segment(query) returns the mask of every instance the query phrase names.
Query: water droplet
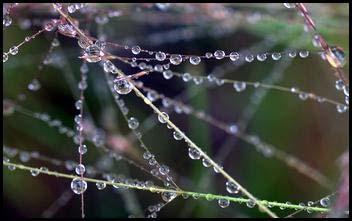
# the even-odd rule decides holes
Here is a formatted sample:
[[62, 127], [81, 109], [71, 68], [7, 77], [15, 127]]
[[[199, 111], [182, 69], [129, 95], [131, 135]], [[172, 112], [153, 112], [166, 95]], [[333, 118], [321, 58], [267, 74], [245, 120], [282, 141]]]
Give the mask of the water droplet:
[[152, 154], [148, 151], [147, 151], [143, 153], [143, 158], [147, 160], [151, 158], [152, 156], [153, 158], [153, 154]]
[[213, 74], [209, 74], [207, 77], [207, 78], [209, 82], [213, 82], [217, 80], [217, 79]]
[[346, 97], [347, 95], [349, 98], [349, 86], [344, 85], [343, 87], [343, 91]]
[[76, 174], [81, 175], [85, 173], [85, 166], [82, 164], [78, 164], [75, 168], [75, 170]]
[[140, 53], [141, 52], [141, 48], [138, 46], [133, 46], [131, 49], [132, 53], [136, 55]]
[[177, 194], [173, 192], [163, 192], [161, 195], [162, 199], [166, 202], [170, 202], [172, 200], [177, 196]]
[[183, 138], [182, 134], [176, 131], [174, 131], [173, 134], [174, 139], [177, 140], [182, 140]]
[[237, 92], [240, 92], [246, 89], [246, 83], [241, 81], [235, 81], [233, 84], [233, 86]]
[[97, 181], [96, 186], [98, 190], [102, 190], [106, 187], [106, 183], [102, 182], [98, 182]]
[[83, 105], [82, 100], [78, 100], [75, 102], [75, 106], [77, 110], [80, 110], [81, 109]]
[[[220, 173], [220, 172], [214, 165], [213, 169], [215, 173]], [[220, 166], [221, 169], [224, 169], [222, 168], [224, 167]]]
[[337, 90], [343, 90], [344, 86], [344, 82], [340, 79], [341, 80], [337, 80], [335, 83], [335, 86]]
[[158, 117], [158, 121], [161, 123], [166, 123], [169, 118], [168, 114], [164, 112], [160, 112], [163, 114], [159, 114]]
[[281, 54], [279, 53], [276, 52], [272, 53], [272, 59], [275, 60], [279, 60], [281, 58]]
[[288, 54], [290, 58], [295, 58], [297, 54], [295, 51], [290, 51]]
[[4, 15], [3, 20], [3, 26], [7, 27], [11, 25], [12, 21], [11, 16], [10, 18], [9, 14], [5, 14], [7, 15]]
[[17, 54], [19, 50], [17, 46], [14, 46], [9, 49], [10, 54], [15, 55]]
[[13, 171], [17, 168], [16, 167], [12, 165], [8, 165], [8, 169], [11, 171]]
[[71, 187], [72, 191], [76, 194], [81, 194], [86, 191], [87, 187], [87, 185], [86, 181], [83, 180], [79, 178], [74, 178], [76, 179], [73, 179], [71, 183]]
[[199, 76], [195, 76], [194, 78], [193, 76], [193, 80], [196, 85], [198, 85], [202, 83], [203, 83], [203, 78]]
[[115, 79], [113, 83], [114, 83], [114, 89], [117, 93], [122, 94], [122, 95], [127, 94], [131, 92], [133, 88], [133, 86], [128, 80], [124, 79], [122, 79], [118, 77], [118, 78]]
[[97, 45], [93, 44], [93, 45], [88, 46], [85, 50], [87, 56], [89, 56], [90, 57], [86, 59], [87, 61], [92, 63], [93, 62], [97, 62], [101, 60], [101, 58], [104, 54], [101, 50]]
[[234, 183], [230, 181], [227, 181], [226, 184], [226, 188], [227, 192], [231, 193], [232, 194], [237, 194], [239, 191], [239, 187]]
[[200, 159], [201, 155], [201, 154], [196, 148], [190, 147], [188, 149], [188, 154], [191, 159], [196, 160]]
[[3, 53], [3, 62], [6, 62], [8, 59], [8, 55], [5, 53]]
[[178, 54], [173, 54], [171, 55], [170, 56], [170, 63], [172, 63], [174, 65], [179, 65], [182, 61], [182, 56]]
[[156, 101], [158, 98], [159, 97], [157, 92], [152, 90], [153, 91], [148, 91], [147, 96], [148, 99], [152, 102]]
[[192, 76], [188, 73], [184, 73], [182, 76], [183, 81], [187, 82], [191, 80], [192, 78]]
[[283, 3], [285, 7], [291, 9], [291, 8], [295, 8], [295, 3]]
[[79, 154], [84, 155], [87, 151], [87, 147], [84, 143], [82, 146], [81, 144], [78, 148], [78, 150]]
[[[55, 37], [51, 43], [52, 46], [54, 47], [58, 47], [60, 44], [59, 40], [56, 38]], [[28, 42], [30, 40], [29, 38]]]
[[40, 82], [36, 79], [32, 79], [32, 80], [28, 85], [28, 89], [32, 91], [36, 91], [40, 89], [41, 87], [41, 86]]
[[196, 65], [197, 65], [201, 62], [201, 58], [198, 56], [191, 56], [189, 59], [191, 64]]
[[137, 129], [139, 125], [139, 123], [138, 119], [137, 119], [133, 117], [131, 117], [130, 119], [129, 117], [128, 124], [129, 128], [132, 129]]
[[230, 126], [229, 124], [229, 129], [231, 134], [237, 134], [238, 130], [238, 126], [235, 124], [231, 124]]
[[208, 51], [205, 55], [205, 57], [209, 59], [209, 58], [213, 57], [213, 54], [209, 52]]
[[346, 105], [342, 104], [338, 104], [336, 107], [336, 108], [338, 112], [339, 113], [343, 113], [347, 111], [348, 109], [348, 107]]
[[329, 207], [330, 205], [330, 201], [329, 197], [325, 197], [321, 199], [320, 202], [321, 206], [325, 207]]
[[305, 50], [304, 51], [300, 51], [299, 54], [299, 55], [301, 58], [305, 58], [309, 56], [309, 51]]
[[210, 167], [211, 165], [210, 161], [204, 158], [203, 157], [202, 162], [203, 166], [206, 167]]
[[107, 60], [103, 62], [103, 68], [105, 72], [110, 73], [108, 72], [115, 73], [117, 72], [117, 70], [116, 66], [109, 60]]
[[258, 54], [257, 56], [257, 60], [261, 61], [265, 61], [267, 58], [266, 54], [264, 53], [262, 54]]
[[[314, 202], [313, 201], [309, 201], [308, 203], [307, 201], [307, 205], [308, 207], [312, 207], [314, 204]], [[307, 212], [310, 213], [312, 212], [312, 210], [308, 208], [307, 207]]]
[[31, 157], [29, 153], [26, 151], [21, 151], [19, 154], [20, 161], [24, 162], [28, 162], [29, 161]]
[[225, 208], [229, 206], [230, 205], [230, 201], [226, 199], [218, 199], [218, 204], [221, 208]]
[[231, 52], [229, 56], [231, 61], [235, 61], [239, 59], [240, 58], [240, 54], [237, 52]]
[[160, 61], [164, 61], [166, 58], [166, 54], [163, 52], [160, 51], [156, 53], [155, 56], [156, 60]]
[[245, 58], [245, 61], [250, 63], [251, 62], [254, 60], [254, 56], [250, 54], [251, 55], [247, 55]]
[[164, 165], [160, 165], [159, 170], [160, 174], [165, 175], [169, 173], [169, 171], [170, 171], [168, 166]]
[[326, 55], [326, 58], [331, 65], [332, 66], [336, 68], [342, 68], [346, 63], [345, 54], [342, 48], [338, 47], [331, 47]]
[[[44, 28], [45, 30], [50, 32], [51, 31], [55, 28], [54, 27], [53, 23], [49, 22], [50, 23], [45, 24]], [[64, 32], [67, 30], [63, 27], [66, 27], [63, 25], [59, 25], [60, 31]], [[73, 30], [70, 29], [70, 31], [75, 33], [76, 32], [73, 28], [72, 26], [72, 28]]]
[[215, 58], [219, 60], [224, 58], [225, 56], [225, 52], [221, 50], [218, 50], [214, 52], [214, 54]]
[[308, 93], [302, 92], [299, 93], [299, 98], [302, 100], [304, 100], [308, 99]]
[[35, 169], [31, 169], [33, 170], [30, 170], [31, 175], [34, 176], [34, 177], [39, 175], [40, 171], [41, 170]]
[[256, 204], [254, 200], [253, 199], [249, 199], [251, 200], [247, 201], [246, 205], [248, 206], [246, 207], [253, 208], [254, 208]]

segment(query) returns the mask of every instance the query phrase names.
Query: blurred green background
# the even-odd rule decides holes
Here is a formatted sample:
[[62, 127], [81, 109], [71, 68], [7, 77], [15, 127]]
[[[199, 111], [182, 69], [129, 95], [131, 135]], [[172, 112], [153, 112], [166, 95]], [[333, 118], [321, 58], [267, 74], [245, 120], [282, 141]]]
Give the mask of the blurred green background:
[[[294, 9], [285, 9], [282, 4], [253, 4], [179, 5], [171, 4], [166, 12], [152, 4], [140, 3], [136, 4], [95, 4], [96, 8], [115, 8], [124, 12], [120, 17], [112, 18], [102, 29], [109, 41], [131, 45], [137, 44], [149, 50], [201, 55], [221, 49], [228, 53], [249, 48], [251, 53], [282, 51], [290, 48], [317, 51], [312, 44], [312, 34], [303, 30], [303, 20]], [[349, 143], [348, 133], [349, 123], [348, 113], [339, 114], [334, 106], [326, 103], [321, 104], [310, 100], [302, 101], [292, 94], [269, 90], [249, 120], [246, 133], [258, 135], [261, 139], [297, 157], [318, 170], [337, 185], [340, 173], [338, 157], [346, 150]], [[196, 143], [211, 156], [216, 156], [224, 148], [229, 148], [229, 152], [221, 163], [226, 171], [258, 198], [272, 201], [297, 203], [317, 200], [332, 192], [274, 158], [265, 158], [251, 145], [231, 137], [222, 131], [191, 116], [179, 115], [169, 111], [170, 119]], [[73, 127], [73, 118], [76, 113], [71, 87], [76, 87], [80, 75], [79, 70], [82, 63], [78, 58], [81, 52], [75, 40], [59, 35], [60, 47], [53, 52], [63, 64], [44, 65], [42, 71], [38, 72], [38, 67], [49, 48], [54, 33], [45, 33], [22, 47], [16, 56], [11, 56], [3, 67], [3, 99], [16, 100], [19, 94], [24, 94], [26, 99], [17, 103], [34, 112], [46, 112], [53, 118], [60, 119], [65, 126]], [[336, 79], [330, 66], [315, 53], [304, 59], [296, 58], [284, 68], [278, 68], [285, 60], [276, 61], [254, 62], [242, 65], [233, 71], [224, 71], [224, 77], [232, 80], [262, 81], [270, 77], [275, 69], [282, 70], [281, 78], [276, 84], [288, 87], [294, 86], [343, 103], [344, 97], [334, 87]], [[159, 73], [140, 78], [145, 84], [170, 97], [185, 93], [182, 101], [227, 123], [240, 122], [247, 107], [251, 105], [251, 98], [255, 91], [252, 86], [240, 93], [235, 92], [232, 85], [210, 88], [183, 82], [175, 77], [167, 82]], [[156, 156], [158, 161], [169, 166], [176, 179], [176, 183], [185, 190], [225, 194], [225, 178], [203, 167], [200, 162], [190, 160], [187, 155], [187, 147], [184, 142], [175, 141], [170, 130], [158, 124], [143, 134], [143, 140]], [[70, 180], [43, 175], [33, 178], [27, 171], [10, 171], [3, 166], [3, 202], [6, 215], [10, 217], [39, 217], [61, 194], [69, 189]], [[3, 145], [30, 151], [36, 150], [41, 154], [64, 160], [78, 160], [76, 145], [68, 138], [42, 122], [19, 113], [3, 117]], [[104, 129], [107, 134], [125, 136], [130, 132], [109, 91], [101, 67], [96, 64], [89, 64], [88, 88], [85, 92], [88, 110], [96, 126]], [[145, 210], [148, 206], [163, 201], [157, 194], [138, 191], [116, 192], [111, 186], [100, 192], [93, 184], [89, 183], [86, 195], [86, 217], [127, 217], [135, 212], [127, 207], [129, 198], [135, 207]], [[214, 202], [179, 197], [160, 211], [158, 217], [267, 217], [256, 209], [248, 209], [245, 205], [233, 204], [224, 210]], [[348, 4], [307, 4], [319, 30], [329, 43], [343, 47], [348, 61], [349, 55], [349, 19]], [[41, 24], [45, 19], [59, 17], [49, 13], [49, 6], [37, 4], [36, 10], [26, 11], [19, 6], [13, 13], [13, 25], [3, 30], [3, 52], [41, 28], [36, 23]], [[184, 64], [171, 69], [182, 73], [188, 72], [194, 75], [207, 75], [217, 67], [224, 67], [230, 59], [218, 60], [205, 60], [198, 66]], [[129, 115], [138, 118], [141, 123], [153, 113], [140, 99], [131, 93], [123, 97], [130, 111]], [[153, 180], [157, 185], [161, 182], [121, 161], [114, 162], [111, 172], [142, 180]], [[80, 198], [75, 195], [55, 213], [53, 217], [79, 217]], [[188, 39], [173, 40], [170, 34], [151, 40], [155, 34], [185, 28], [196, 33]], [[87, 142], [88, 152], [84, 157], [84, 163], [94, 165], [102, 156], [91, 143]], [[123, 154], [143, 164], [142, 150], [135, 141]], [[92, 36], [96, 37], [97, 29], [94, 21], [87, 21], [77, 12], [72, 16], [80, 19], [80, 27], [89, 28]], [[38, 92], [30, 92], [26, 87], [33, 77], [40, 80], [42, 87]], [[64, 168], [33, 160], [25, 164], [35, 166], [46, 166], [51, 169], [68, 173]], [[211, 10], [221, 6], [233, 10], [223, 18], [217, 18]], [[28, 29], [21, 29], [18, 24], [26, 18], [31, 19], [33, 26]], [[124, 64], [113, 62], [128, 74], [138, 72]], [[293, 211], [275, 209], [278, 215], [284, 216]], [[127, 56], [132, 54], [122, 50], [110, 51], [117, 54]], [[215, 27], [224, 25], [229, 31], [223, 33]], [[302, 212], [298, 216], [313, 216], [320, 215]], [[349, 61], [343, 70], [349, 74]], [[12, 162], [20, 162], [17, 157]], [[262, 43], [267, 38], [268, 44]]]

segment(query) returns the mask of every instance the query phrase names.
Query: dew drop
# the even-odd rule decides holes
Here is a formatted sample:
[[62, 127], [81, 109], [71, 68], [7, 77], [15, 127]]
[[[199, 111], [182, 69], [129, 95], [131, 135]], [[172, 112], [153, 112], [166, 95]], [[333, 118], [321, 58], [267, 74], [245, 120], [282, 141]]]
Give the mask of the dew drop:
[[36, 176], [38, 176], [40, 172], [38, 169], [34, 169], [30, 170], [31, 175], [35, 177]]
[[15, 55], [17, 54], [19, 50], [17, 46], [14, 46], [9, 49], [10, 54]]
[[137, 119], [133, 117], [132, 117], [128, 119], [128, 125], [130, 129], [134, 129], [133, 130], [138, 128], [139, 124], [139, 123], [138, 119]]
[[299, 55], [301, 58], [305, 58], [309, 56], [309, 51], [305, 50], [304, 51], [300, 51], [299, 54]]
[[325, 197], [321, 199], [320, 202], [321, 206], [325, 207], [325, 208], [330, 206], [330, 199], [327, 197]]
[[265, 61], [267, 58], [266, 54], [264, 53], [262, 54], [258, 54], [257, 56], [257, 60], [261, 61]]
[[302, 100], [307, 100], [308, 98], [308, 94], [304, 92], [300, 92], [302, 93], [299, 93], [299, 98]]
[[202, 162], [203, 166], [206, 167], [210, 167], [211, 165], [210, 161], [204, 158], [203, 157]]
[[166, 202], [169, 202], [177, 196], [177, 194], [173, 192], [163, 192], [161, 195], [162, 199]]
[[288, 54], [290, 58], [295, 58], [297, 54], [295, 51], [290, 51]]
[[332, 66], [336, 68], [342, 68], [346, 63], [345, 54], [342, 48], [338, 47], [331, 47], [329, 51], [326, 55], [326, 58], [331, 65]]
[[175, 65], [179, 65], [182, 61], [182, 56], [178, 54], [172, 54], [171, 56], [170, 54], [170, 59], [169, 59], [171, 64]]
[[75, 102], [75, 106], [77, 110], [80, 110], [81, 109], [83, 105], [82, 100], [78, 100]]
[[193, 147], [189, 147], [188, 150], [188, 154], [191, 159], [196, 160], [200, 159], [201, 155], [201, 154], [197, 149]]
[[3, 62], [6, 62], [8, 59], [8, 55], [5, 53], [3, 53]]
[[344, 86], [344, 82], [341, 80], [337, 80], [335, 83], [335, 88], [338, 90], [343, 90]]
[[275, 60], [279, 60], [281, 58], [281, 54], [277, 52], [273, 52], [275, 53], [272, 53], [272, 59]]
[[7, 27], [11, 25], [12, 21], [11, 17], [7, 14], [5, 16], [4, 14], [3, 21], [3, 26]]
[[77, 175], [81, 175], [85, 173], [85, 166], [83, 164], [79, 164], [75, 167], [75, 171]]
[[131, 49], [132, 53], [136, 55], [140, 53], [141, 52], [141, 48], [138, 46], [133, 46]]
[[240, 54], [237, 52], [231, 52], [229, 56], [229, 57], [231, 61], [235, 61], [239, 59], [240, 58]]
[[162, 113], [158, 115], [158, 120], [159, 122], [164, 124], [165, 123], [166, 123], [169, 118], [168, 114], [164, 112], [160, 112]]
[[184, 73], [182, 76], [183, 81], [187, 82], [191, 80], [192, 78], [192, 76], [188, 73]]
[[73, 179], [71, 183], [71, 187], [72, 191], [76, 194], [81, 194], [85, 192], [87, 188], [87, 184], [86, 181], [83, 180], [79, 178], [74, 178], [76, 179]]
[[213, 54], [209, 52], [208, 51], [205, 55], [205, 57], [209, 59], [209, 58], [213, 57]]
[[239, 81], [235, 81], [233, 84], [233, 86], [237, 92], [240, 92], [245, 90], [246, 88], [246, 83], [244, 82]]
[[225, 56], [225, 52], [221, 50], [218, 50], [214, 52], [214, 54], [215, 58], [219, 60], [224, 58]]
[[230, 181], [227, 181], [226, 184], [226, 188], [227, 192], [231, 193], [232, 194], [237, 194], [239, 191], [239, 187], [234, 183]]
[[127, 94], [131, 92], [133, 88], [133, 86], [128, 80], [124, 79], [122, 79], [118, 77], [118, 78], [115, 79], [113, 83], [114, 83], [114, 89], [117, 93], [122, 94], [122, 95]]
[[253, 61], [254, 60], [254, 56], [250, 54], [251, 55], [247, 55], [245, 58], [245, 61], [249, 63]]
[[102, 190], [106, 187], [106, 183], [102, 182], [98, 182], [97, 181], [96, 186], [98, 190]]
[[32, 80], [28, 85], [28, 89], [32, 91], [36, 91], [40, 89], [41, 87], [41, 86], [40, 82], [36, 79], [32, 79]]
[[291, 9], [291, 8], [295, 8], [295, 3], [283, 3], [285, 7]]
[[336, 108], [338, 112], [339, 113], [343, 113], [347, 111], [348, 109], [348, 107], [346, 105], [342, 104], [338, 104], [336, 107]]
[[201, 62], [201, 58], [198, 56], [191, 56], [189, 59], [191, 64], [196, 65], [197, 65]]
[[182, 140], [183, 138], [182, 134], [176, 131], [174, 131], [173, 134], [174, 139], [177, 140]]
[[218, 200], [218, 204], [221, 208], [225, 208], [229, 206], [230, 205], [230, 201], [226, 199], [220, 199]]
[[164, 165], [160, 165], [159, 170], [160, 174], [165, 175], [167, 175], [168, 174], [170, 170], [168, 166]]
[[246, 205], [248, 206], [246, 207], [253, 208], [254, 208], [256, 204], [254, 200], [253, 199], [249, 199], [251, 200], [247, 201]]
[[87, 147], [84, 143], [82, 146], [81, 144], [78, 148], [78, 150], [79, 154], [84, 155], [87, 151]]
[[155, 56], [156, 60], [160, 61], [164, 61], [166, 58], [166, 54], [163, 52], [160, 51], [156, 53]]
[[148, 99], [152, 102], [156, 101], [158, 99], [158, 95], [157, 92], [152, 90], [153, 91], [148, 91], [147, 96]]

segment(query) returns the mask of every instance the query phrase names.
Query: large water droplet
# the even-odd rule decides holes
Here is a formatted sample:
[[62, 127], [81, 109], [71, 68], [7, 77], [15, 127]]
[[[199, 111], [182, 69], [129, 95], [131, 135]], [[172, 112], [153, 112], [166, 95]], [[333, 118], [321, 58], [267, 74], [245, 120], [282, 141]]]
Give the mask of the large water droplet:
[[127, 94], [131, 92], [133, 88], [133, 85], [127, 80], [126, 79], [122, 79], [118, 77], [119, 78], [115, 79], [113, 83], [114, 83], [114, 88], [117, 93], [122, 94]]
[[193, 147], [189, 147], [188, 152], [188, 154], [191, 159], [196, 160], [200, 159], [201, 155], [199, 151], [197, 149]]
[[76, 179], [73, 179], [71, 183], [71, 187], [72, 191], [76, 194], [81, 194], [85, 192], [87, 188], [87, 184], [86, 181], [83, 180], [79, 178], [74, 178]]
[[129, 128], [132, 129], [137, 129], [139, 125], [139, 123], [138, 119], [137, 119], [133, 117], [131, 117], [130, 119], [129, 117], [128, 124]]
[[234, 82], [233, 86], [237, 92], [240, 92], [246, 89], [246, 83], [241, 81], [238, 81]]
[[225, 208], [229, 206], [230, 205], [230, 201], [226, 199], [220, 199], [218, 200], [218, 204], [221, 208]]

